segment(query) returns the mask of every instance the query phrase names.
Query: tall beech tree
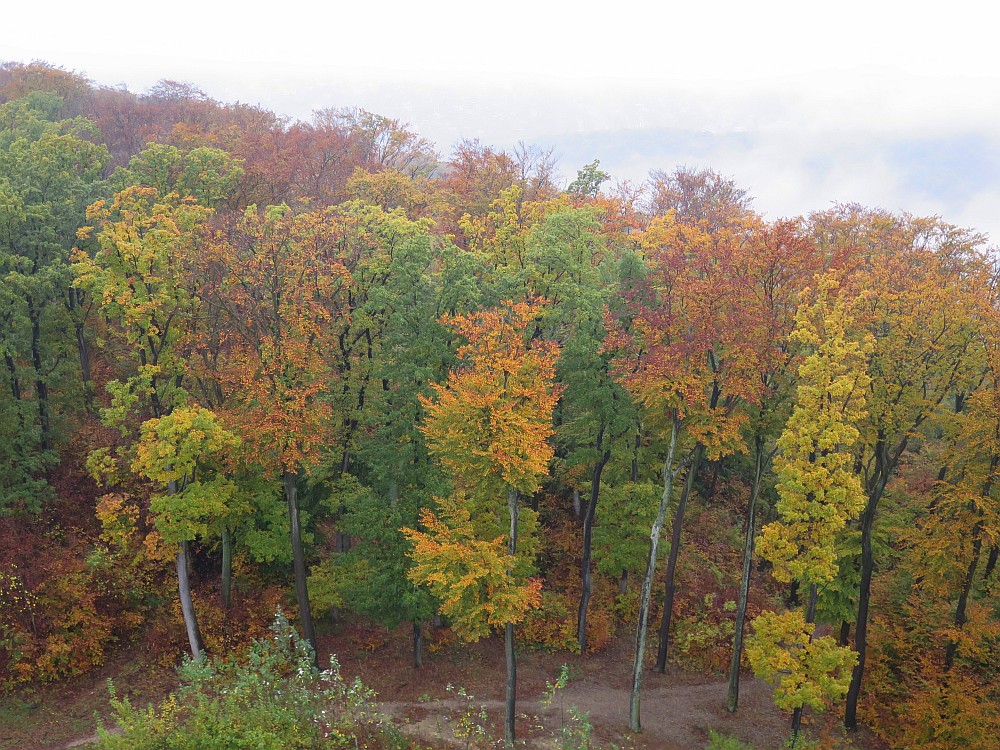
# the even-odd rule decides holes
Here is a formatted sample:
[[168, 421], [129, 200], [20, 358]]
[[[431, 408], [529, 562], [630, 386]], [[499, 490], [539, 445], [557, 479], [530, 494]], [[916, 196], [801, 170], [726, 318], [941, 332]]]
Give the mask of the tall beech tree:
[[[378, 241], [381, 254], [373, 254], [359, 283], [356, 271], [353, 298], [357, 303], [348, 338], [359, 341], [360, 358], [347, 360], [359, 378], [346, 399], [358, 426], [347, 448], [355, 453], [352, 470], [371, 490], [351, 493], [343, 504], [343, 519], [337, 526], [352, 537], [352, 548], [332, 561], [346, 605], [392, 628], [406, 621], [412, 626], [414, 666], [422, 666], [423, 623], [437, 611], [436, 600], [407, 576], [414, 563], [408, 553], [411, 547], [399, 529], [418, 526], [420, 511], [432, 505], [432, 497], [443, 493], [441, 471], [431, 459], [420, 427], [421, 407], [418, 396], [431, 396], [430, 383], [444, 379], [453, 355], [450, 331], [439, 322], [441, 290], [431, 270], [435, 263], [448, 263], [439, 242], [426, 231], [424, 224], [406, 221], [399, 212], [386, 213], [372, 206], [356, 206], [352, 211], [372, 218], [362, 224]], [[337, 450], [331, 458], [343, 468], [342, 452]], [[364, 285], [370, 277], [378, 283]], [[353, 348], [346, 341], [342, 351]]]
[[[436, 524], [428, 512], [422, 518], [430, 528], [431, 538], [413, 530], [406, 533], [416, 541], [414, 579], [442, 586], [434, 592], [446, 607], [456, 600], [449, 588], [465, 589], [467, 575], [480, 575], [463, 567], [428, 568], [429, 548], [439, 544], [432, 536], [445, 533], [445, 528], [468, 529], [469, 510], [462, 507], [462, 498], [475, 499], [484, 509], [495, 508], [498, 497], [505, 496], [508, 521], [506, 558], [497, 559], [494, 570], [505, 570], [512, 596], [503, 596], [497, 601], [476, 601], [489, 624], [503, 623], [507, 674], [504, 742], [512, 748], [515, 740], [516, 668], [514, 645], [514, 627], [538, 597], [530, 584], [516, 584], [514, 562], [518, 554], [519, 496], [536, 491], [553, 455], [551, 416], [560, 392], [553, 382], [558, 351], [555, 343], [531, 337], [541, 304], [507, 301], [497, 308], [461, 316], [444, 316], [443, 321], [468, 342], [457, 350], [461, 365], [450, 373], [447, 382], [434, 386], [434, 397], [422, 400], [427, 411], [424, 431], [430, 451], [446, 468], [455, 484], [456, 496], [444, 504], [445, 516], [458, 520], [459, 525]], [[472, 541], [474, 547], [496, 548], [496, 540]], [[501, 617], [487, 614], [496, 607]]]
[[814, 244], [802, 232], [797, 222], [779, 221], [772, 224], [753, 227], [741, 254], [746, 266], [751, 303], [758, 311], [755, 329], [755, 348], [759, 355], [757, 367], [762, 390], [760, 404], [749, 407], [750, 418], [746, 429], [753, 467], [745, 518], [742, 573], [737, 603], [734, 637], [727, 696], [727, 708], [731, 713], [738, 708], [740, 670], [744, 632], [756, 535], [757, 506], [770, 465], [778, 449], [775, 443], [777, 435], [787, 418], [793, 391], [794, 375], [792, 365], [794, 347], [789, 347], [788, 338], [794, 326], [800, 292], [818, 270], [821, 260]]
[[649, 272], [644, 284], [621, 314], [626, 324], [613, 331], [606, 345], [618, 351], [617, 375], [643, 408], [643, 423], [664, 433], [667, 456], [663, 466], [663, 493], [651, 532], [649, 555], [640, 601], [630, 705], [630, 727], [640, 732], [640, 694], [651, 586], [655, 572], [660, 535], [677, 478], [687, 476], [674, 516], [657, 669], [666, 663], [666, 642], [675, 587], [674, 579], [686, 501], [692, 489], [696, 464], [705, 456], [714, 459], [742, 448], [741, 430], [747, 415], [733, 407], [741, 401], [756, 402], [759, 391], [759, 379], [755, 377], [754, 347], [742, 338], [751, 329], [743, 315], [747, 312], [745, 284], [733, 267], [735, 244], [723, 237], [712, 237], [704, 228], [678, 223], [672, 213], [652, 221], [642, 240]]
[[860, 520], [861, 543], [859, 592], [855, 644], [858, 656], [846, 702], [845, 726], [855, 730], [865, 667], [872, 583], [875, 568], [874, 537], [880, 502], [914, 436], [966, 376], [976, 332], [975, 301], [985, 295], [986, 270], [979, 237], [935, 219], [897, 216], [853, 206], [843, 206], [810, 217], [811, 231], [820, 248], [838, 259], [849, 272], [842, 281], [846, 293], [865, 299], [865, 305], [857, 310], [856, 325], [865, 327], [876, 339], [866, 368], [872, 378], [867, 399], [867, 417], [858, 425], [861, 435], [860, 475], [868, 499]]
[[[760, 555], [772, 563], [774, 577], [781, 582], [799, 581], [809, 591], [807, 608], [801, 622], [781, 621], [807, 637], [806, 655], [814, 642], [813, 633], [819, 589], [838, 575], [837, 538], [864, 506], [864, 493], [854, 468], [854, 448], [861, 435], [856, 426], [864, 417], [869, 378], [865, 365], [875, 338], [853, 326], [852, 301], [837, 293], [837, 275], [827, 274], [818, 279], [817, 289], [801, 305], [790, 340], [808, 351], [798, 370], [795, 406], [778, 443], [779, 453], [775, 459], [779, 519], [763, 528], [759, 545]], [[834, 649], [832, 638], [822, 649], [829, 668], [845, 678], [821, 689], [833, 698], [846, 692], [846, 666], [853, 662], [853, 654], [845, 647], [840, 655]], [[815, 698], [790, 693], [780, 695], [779, 704], [793, 708], [792, 741], [797, 744], [804, 703], [817, 706]], [[773, 675], [769, 646], [758, 642], [750, 656], [758, 673]], [[780, 619], [765, 619], [757, 629], [759, 637], [778, 625]], [[824, 680], [823, 675], [811, 673], [801, 684]], [[782, 641], [795, 645], [798, 637], [772, 639], [770, 646]], [[819, 663], [806, 671], [823, 668]]]
[[210, 251], [215, 274], [202, 293], [227, 316], [231, 329], [228, 352], [219, 374], [232, 396], [225, 404], [231, 420], [240, 426], [246, 460], [268, 476], [280, 477], [287, 506], [297, 602], [304, 636], [315, 650], [316, 642], [309, 601], [299, 504], [301, 478], [319, 461], [324, 443], [330, 433], [331, 407], [326, 397], [335, 381], [330, 359], [339, 334], [350, 320], [345, 295], [351, 279], [338, 251], [343, 229], [336, 220], [321, 213], [295, 214], [284, 204], [259, 211], [254, 206], [218, 235]]
[[[100, 300], [99, 312], [115, 325], [111, 330], [129, 363], [127, 377], [109, 382], [110, 406], [101, 412], [104, 423], [118, 428], [127, 440], [121, 458], [126, 459], [138, 440], [139, 426], [147, 420], [166, 417], [189, 400], [184, 386], [191, 350], [191, 333], [199, 304], [193, 292], [192, 261], [199, 249], [205, 222], [212, 211], [191, 201], [182, 201], [175, 192], [162, 197], [154, 188], [132, 187], [116, 194], [110, 205], [100, 201], [88, 208], [88, 218], [97, 224], [99, 252], [92, 258], [80, 250], [74, 255], [75, 284]], [[178, 539], [176, 562], [180, 600], [193, 658], [200, 659], [203, 646], [190, 594], [187, 539]], [[114, 459], [104, 448], [92, 463], [95, 467]], [[175, 495], [178, 488], [175, 478], [166, 481], [167, 496]], [[80, 230], [84, 238], [93, 230]]]
[[[222, 472], [221, 464], [239, 447], [239, 439], [217, 423], [212, 412], [202, 408], [177, 407], [167, 415], [144, 422], [131, 469], [137, 474], [167, 489], [165, 494], [156, 493], [151, 497], [150, 510], [157, 530], [165, 543], [177, 544], [186, 558], [189, 542], [197, 539], [207, 539], [225, 518], [245, 511], [237, 502], [238, 486]], [[202, 659], [202, 638], [194, 612], [186, 566], [178, 566], [182, 612], [188, 627], [190, 646], [196, 660]]]

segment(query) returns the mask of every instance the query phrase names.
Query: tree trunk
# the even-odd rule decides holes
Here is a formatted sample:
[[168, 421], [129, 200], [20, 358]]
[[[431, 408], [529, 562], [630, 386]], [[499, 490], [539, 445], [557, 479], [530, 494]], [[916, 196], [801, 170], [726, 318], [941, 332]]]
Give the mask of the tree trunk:
[[641, 590], [630, 697], [629, 720], [631, 732], [641, 732], [640, 705], [641, 686], [651, 591], [656, 565], [658, 545], [677, 470], [673, 466], [674, 457], [678, 440], [679, 418], [675, 415], [673, 420], [668, 453], [663, 469], [664, 488], [656, 518], [652, 526], [650, 536], [650, 548], [646, 571]]
[[[974, 583], [982, 548], [982, 520], [974, 526], [973, 533], [972, 558], [964, 578], [957, 605], [954, 620], [956, 629], [961, 630], [967, 622], [967, 603]], [[953, 665], [958, 646], [957, 641], [953, 639], [947, 644], [944, 663], [945, 670], [949, 670]]]
[[416, 621], [412, 623], [413, 641], [413, 667], [420, 670], [423, 666], [422, 662], [423, 642], [423, 634], [422, 623]]
[[628, 570], [623, 568], [621, 575], [619, 583], [619, 595], [624, 596], [627, 594], [628, 578]]
[[[797, 748], [801, 730], [801, 722], [804, 708], [800, 706], [794, 709], [793, 713], [791, 729], [791, 748]], [[810, 586], [809, 602], [805, 620], [807, 624], [814, 624], [818, 595], [817, 586], [814, 584]], [[809, 633], [809, 643], [813, 638], [813, 632]]]
[[800, 606], [799, 587], [800, 585], [798, 580], [792, 580], [789, 585], [788, 591], [785, 600], [786, 607], [790, 609]]
[[994, 544], [992, 547], [984, 572], [984, 578], [989, 579], [996, 567], [998, 561], [998, 557], [1000, 557], [1000, 545]]
[[[516, 693], [516, 658], [514, 648], [514, 623], [505, 623], [504, 635], [506, 671], [507, 675], [505, 709], [504, 734], [505, 747], [510, 750], [514, 747], [515, 739]], [[507, 491], [507, 497], [510, 525], [508, 548], [508, 553], [513, 556], [517, 552], [518, 500], [518, 491], [509, 485]]]
[[[592, 474], [591, 492], [583, 521], [582, 588], [578, 614], [578, 642], [581, 654], [586, 654], [586, 632], [587, 610], [592, 591], [591, 559], [592, 555], [592, 531], [596, 508], [598, 502], [601, 478], [603, 470], [611, 456], [611, 450], [606, 450], [594, 466]], [[598, 435], [597, 446], [600, 451], [604, 428], [602, 424]]]
[[[188, 541], [183, 541], [178, 544], [178, 549], [175, 561], [178, 581], [178, 591], [183, 618], [193, 659], [197, 661], [202, 661], [204, 646], [197, 620], [192, 598], [188, 570]], [[167, 492], [170, 496], [177, 494], [177, 483], [172, 480], [167, 483]]]
[[94, 412], [94, 390], [91, 372], [89, 346], [85, 334], [84, 327], [82, 323], [75, 324], [78, 353], [81, 369], [81, 377], [84, 394], [84, 406], [88, 413]]
[[52, 447], [51, 425], [47, 385], [43, 372], [43, 365], [41, 347], [40, 320], [40, 312], [34, 309], [31, 298], [28, 297], [29, 315], [32, 326], [31, 343], [32, 361], [35, 372], [35, 382], [38, 412], [41, 429], [41, 448], [49, 451]]
[[222, 600], [224, 607], [228, 610], [231, 606], [231, 588], [232, 566], [232, 540], [231, 533], [228, 527], [224, 527], [222, 533], [222, 565], [221, 578]]
[[[857, 729], [857, 708], [864, 674], [867, 646], [868, 613], [870, 604], [872, 578], [874, 569], [872, 534], [877, 507], [894, 464], [883, 441], [878, 441], [875, 448], [876, 467], [861, 525], [861, 573], [858, 604], [858, 614], [855, 629], [855, 648], [859, 657], [853, 670], [851, 682], [846, 698], [844, 726], [849, 730], [853, 731]], [[905, 447], [905, 440], [896, 454], [900, 454]]]
[[730, 667], [730, 675], [727, 699], [727, 710], [734, 713], [738, 707], [740, 672], [747, 605], [749, 593], [755, 537], [755, 516], [756, 502], [759, 494], [763, 468], [763, 440], [759, 436], [755, 438], [755, 470], [753, 484], [748, 504], [746, 517], [742, 574], [736, 613], [733, 649]]
[[[10, 385], [12, 398], [17, 403], [21, 402], [22, 396], [20, 382], [18, 376], [16, 363], [10, 354], [5, 354], [5, 362], [11, 378]], [[20, 416], [20, 407], [17, 408]]]
[[193, 659], [200, 662], [203, 657], [204, 646], [197, 620], [191, 595], [190, 584], [188, 573], [188, 542], [179, 543], [176, 558], [176, 567], [178, 578], [178, 589], [182, 612], [186, 630]]
[[669, 551], [663, 612], [659, 632], [659, 642], [654, 670], [659, 673], [665, 672], [668, 648], [668, 640], [672, 616], [672, 612], [676, 589], [675, 573], [681, 542], [683, 522], [687, 502], [690, 495], [698, 468], [704, 454], [703, 446], [698, 444], [687, 474], [672, 524], [671, 546]]
[[841, 647], [848, 647], [850, 642], [850, 622], [844, 620], [841, 625], [838, 643]]
[[314, 663], [318, 664], [317, 646], [307, 588], [307, 577], [301, 535], [301, 531], [297, 495], [297, 474], [286, 471], [283, 476], [285, 494], [288, 507], [290, 523], [290, 532], [293, 560], [296, 595], [300, 613], [300, 620], [303, 631], [303, 636], [312, 648]]

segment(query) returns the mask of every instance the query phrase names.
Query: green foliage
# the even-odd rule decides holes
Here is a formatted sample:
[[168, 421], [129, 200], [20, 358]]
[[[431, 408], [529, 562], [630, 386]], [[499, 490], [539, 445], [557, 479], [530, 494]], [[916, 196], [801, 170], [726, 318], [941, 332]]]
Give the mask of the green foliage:
[[709, 741], [706, 750], [753, 750], [753, 745], [742, 741], [733, 735], [725, 735], [709, 729]]
[[93, 142], [97, 134], [92, 124], [82, 119], [55, 121], [63, 100], [54, 95], [36, 94], [0, 105], [0, 436], [0, 516], [15, 512], [36, 513], [51, 494], [45, 475], [57, 462], [56, 448], [66, 440], [66, 413], [80, 407], [84, 391], [77, 348], [85, 320], [81, 297], [69, 289], [72, 278], [69, 257], [79, 228], [84, 224], [86, 206], [101, 194], [101, 176], [108, 159], [107, 149]]
[[[546, 687], [539, 705], [550, 708], [558, 696], [559, 718], [559, 725], [552, 730], [560, 750], [589, 750], [592, 746], [592, 740], [593, 728], [590, 722], [589, 712], [582, 711], [574, 705], [564, 706], [564, 690], [570, 679], [569, 665], [563, 664], [554, 682], [546, 681]], [[567, 722], [567, 712], [570, 717]]]
[[610, 179], [610, 175], [599, 168], [600, 160], [595, 160], [578, 170], [576, 178], [567, 188], [567, 192], [573, 194], [585, 197], [596, 197], [599, 193], [601, 184]]
[[361, 490], [349, 493], [345, 501], [346, 511], [343, 524], [344, 530], [358, 540], [347, 554], [321, 564], [320, 569], [336, 568], [337, 590], [353, 611], [361, 613], [391, 629], [403, 622], [419, 623], [431, 618], [437, 612], [437, 602], [427, 589], [416, 585], [407, 577], [413, 563], [407, 553], [411, 547], [399, 529], [415, 525], [421, 497], [410, 488], [405, 488], [403, 497], [388, 503], [373, 492]]
[[331, 657], [330, 667], [322, 671], [313, 666], [311, 650], [279, 612], [272, 627], [272, 637], [255, 643], [242, 661], [235, 658], [207, 660], [201, 663], [187, 661], [181, 670], [182, 687], [156, 707], [136, 708], [125, 698], [118, 698], [111, 686], [111, 703], [120, 734], [113, 734], [101, 726], [97, 748], [104, 750], [193, 750], [249, 748], [267, 750], [356, 748], [356, 740], [364, 739], [366, 747], [403, 747], [401, 739], [374, 714], [374, 693], [356, 680], [350, 684], [341, 677], [336, 659]]
[[131, 158], [127, 168], [119, 168], [110, 180], [116, 192], [134, 186], [154, 188], [161, 196], [175, 193], [184, 198], [192, 198], [202, 205], [214, 208], [227, 200], [233, 193], [243, 175], [242, 161], [234, 159], [225, 152], [216, 148], [198, 147], [185, 152], [173, 146], [151, 143], [140, 153]]
[[656, 515], [662, 489], [651, 482], [627, 483], [602, 488], [603, 501], [601, 511], [596, 520], [593, 535], [594, 558], [600, 572], [613, 576], [620, 576], [623, 570], [638, 571], [643, 569], [649, 553], [649, 530]]
[[155, 494], [149, 503], [158, 530], [165, 542], [178, 542], [208, 537], [212, 531], [220, 531], [229, 517], [241, 517], [248, 509], [245, 503], [239, 502], [237, 485], [223, 474], [221, 463], [227, 455], [238, 449], [241, 440], [217, 423], [213, 412], [202, 408], [178, 408], [166, 416], [145, 421], [141, 429], [141, 436], [132, 470], [161, 487], [169, 486], [175, 491]]

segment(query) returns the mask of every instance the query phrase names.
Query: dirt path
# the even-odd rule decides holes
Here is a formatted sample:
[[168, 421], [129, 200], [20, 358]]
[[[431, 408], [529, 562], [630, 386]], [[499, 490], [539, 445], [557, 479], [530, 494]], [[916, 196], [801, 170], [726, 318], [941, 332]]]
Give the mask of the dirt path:
[[[789, 716], [774, 708], [768, 684], [744, 676], [739, 711], [730, 715], [724, 707], [727, 685], [724, 678], [687, 672], [671, 667], [666, 674], [645, 673], [642, 700], [643, 733], [636, 735], [628, 730], [628, 705], [630, 681], [630, 643], [624, 637], [604, 652], [585, 656], [525, 651], [518, 660], [518, 735], [529, 749], [557, 748], [553, 731], [571, 722], [569, 707], [588, 713], [597, 747], [627, 750], [701, 750], [707, 746], [709, 729], [753, 743], [755, 750], [781, 748], [788, 735]], [[423, 669], [413, 669], [409, 664], [410, 645], [404, 633], [386, 634], [372, 649], [373, 634], [369, 629], [345, 628], [320, 638], [320, 653], [337, 654], [345, 679], [359, 678], [378, 693], [379, 710], [392, 717], [406, 733], [439, 747], [449, 745], [450, 729], [470, 707], [487, 709], [486, 729], [490, 737], [502, 736], [504, 677], [502, 640], [488, 639], [475, 644], [445, 644], [426, 656]], [[94, 742], [92, 718], [80, 727], [86, 712], [91, 718], [96, 707], [106, 707], [106, 698], [92, 701], [88, 694], [106, 691], [96, 675], [64, 698], [44, 716], [54, 716], [58, 708], [76, 715], [75, 730], [36, 724], [33, 731], [27, 726], [14, 745], [0, 741], [0, 747], [21, 750], [69, 750]], [[125, 668], [136, 669], [124, 661], [107, 672], [142, 704], [168, 689], [169, 674], [155, 678], [152, 685], [122, 678]], [[548, 682], [554, 681], [563, 663], [567, 665], [571, 679], [549, 707], [541, 705]], [[836, 724], [836, 716], [809, 717], [815, 729], [822, 723]], [[475, 697], [464, 699], [457, 695], [459, 686]], [[862, 739], [854, 747], [871, 747]]]
[[[569, 720], [569, 706], [588, 713], [593, 734], [601, 746], [657, 750], [700, 750], [706, 746], [710, 729], [751, 742], [757, 750], [780, 748], [787, 737], [789, 717], [773, 707], [769, 685], [746, 676], [741, 682], [740, 712], [729, 714], [724, 707], [728, 684], [722, 677], [694, 674], [671, 668], [666, 674], [645, 673], [642, 700], [643, 733], [634, 736], [627, 727], [630, 679], [629, 644], [623, 640], [604, 653], [585, 656], [526, 652], [519, 657], [518, 682], [518, 735], [528, 740], [527, 747], [544, 748], [553, 730]], [[503, 690], [504, 680], [502, 642], [482, 642], [432, 655], [421, 671], [410, 668], [405, 651], [387, 645], [373, 653], [352, 655], [339, 638], [340, 658], [345, 676], [358, 676], [378, 692], [385, 712], [401, 723], [411, 735], [432, 741], [448, 735], [447, 727], [468, 705], [445, 687], [462, 686], [475, 697], [471, 704], [487, 708], [492, 737], [502, 734]], [[548, 682], [554, 681], [562, 664], [568, 664], [571, 679], [549, 708], [540, 705]]]
[[[724, 734], [732, 734], [762, 750], [780, 746], [788, 733], [788, 718], [771, 706], [769, 688], [759, 681], [749, 680], [742, 690], [742, 709], [734, 717], [721, 707], [728, 683], [716, 681], [699, 684], [666, 684], [647, 686], [643, 696], [642, 707], [643, 733], [639, 736], [632, 735], [628, 729], [629, 691], [587, 680], [572, 683], [558, 694], [550, 706], [543, 706], [538, 699], [520, 700], [518, 709], [528, 717], [518, 731], [529, 740], [528, 746], [541, 748], [550, 743], [545, 741], [559, 726], [572, 721], [569, 706], [587, 713], [595, 734], [603, 744], [613, 742], [625, 747], [660, 748], [664, 750], [697, 750], [707, 745], [709, 728]], [[412, 736], [431, 741], [451, 737], [449, 727], [470, 704], [462, 700], [448, 699], [429, 702], [390, 701], [382, 704], [382, 710], [403, 724], [404, 730]], [[505, 705], [499, 699], [473, 700], [472, 706], [484, 706], [492, 718], [499, 719]]]

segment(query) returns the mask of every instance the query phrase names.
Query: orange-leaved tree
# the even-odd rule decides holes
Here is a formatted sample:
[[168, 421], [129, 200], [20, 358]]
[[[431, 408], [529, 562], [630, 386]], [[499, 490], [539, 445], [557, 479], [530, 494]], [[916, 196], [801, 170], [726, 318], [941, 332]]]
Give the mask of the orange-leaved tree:
[[747, 419], [738, 404], [758, 402], [762, 386], [759, 375], [759, 313], [740, 255], [740, 234], [731, 230], [713, 232], [681, 221], [673, 211], [652, 221], [641, 239], [648, 271], [642, 288], [630, 298], [619, 326], [613, 329], [605, 346], [616, 351], [617, 377], [644, 409], [644, 421], [667, 437], [667, 454], [663, 468], [663, 493], [651, 532], [647, 568], [640, 599], [630, 703], [630, 728], [640, 732], [640, 696], [651, 593], [661, 533], [676, 480], [687, 474], [673, 519], [657, 670], [665, 667], [678, 557], [685, 509], [699, 462], [705, 457], [714, 460], [744, 448], [741, 430]]
[[261, 212], [252, 205], [240, 219], [219, 236], [212, 249], [205, 297], [229, 322], [228, 346], [218, 376], [232, 395], [225, 405], [242, 431], [244, 459], [260, 467], [265, 476], [281, 476], [288, 509], [296, 593], [304, 636], [315, 649], [316, 645], [307, 588], [307, 577], [298, 504], [298, 485], [302, 474], [311, 470], [329, 436], [331, 409], [326, 398], [335, 376], [329, 357], [350, 316], [345, 296], [351, 278], [339, 255], [339, 224], [324, 213], [293, 214], [287, 206], [271, 206]]
[[[553, 432], [550, 420], [560, 391], [553, 383], [558, 350], [553, 342], [532, 338], [541, 303], [505, 301], [498, 308], [462, 316], [445, 316], [442, 321], [468, 342], [457, 350], [462, 365], [450, 373], [447, 382], [434, 385], [434, 397], [422, 400], [427, 413], [424, 431], [430, 450], [451, 474], [455, 497], [441, 501], [440, 518], [426, 510], [421, 518], [428, 531], [403, 530], [415, 545], [412, 554], [417, 564], [411, 573], [415, 581], [428, 585], [466, 637], [477, 638], [501, 623], [504, 627], [507, 676], [505, 743], [513, 747], [516, 685], [514, 627], [539, 600], [539, 583], [519, 577], [515, 564], [518, 550], [519, 494], [535, 492], [554, 452], [548, 441]], [[483, 540], [474, 530], [468, 503], [480, 509], [496, 507], [496, 500], [506, 495], [509, 528], [505, 553], [502, 537]]]

